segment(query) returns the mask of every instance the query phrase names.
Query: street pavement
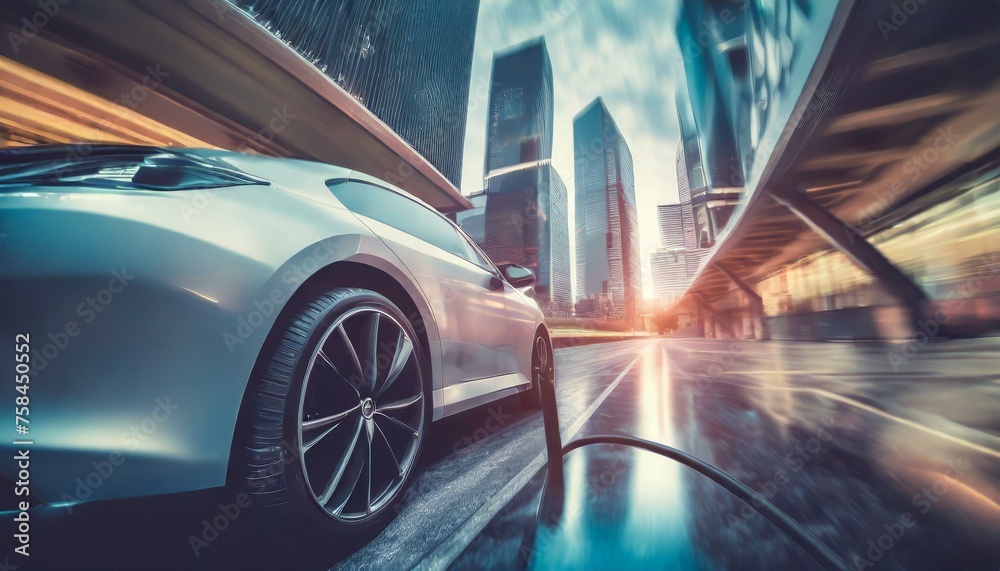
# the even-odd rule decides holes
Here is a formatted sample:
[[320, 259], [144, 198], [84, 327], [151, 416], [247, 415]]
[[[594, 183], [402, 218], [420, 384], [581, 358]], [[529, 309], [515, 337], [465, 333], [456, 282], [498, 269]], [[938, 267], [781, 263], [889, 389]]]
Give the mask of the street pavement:
[[[1000, 338], [926, 343], [839, 343], [655, 339], [575, 347], [556, 351], [557, 395], [563, 439], [592, 434], [629, 434], [669, 445], [713, 463], [762, 494], [802, 524], [855, 569], [1000, 569]], [[562, 521], [533, 530], [543, 476], [543, 442], [541, 416], [505, 402], [452, 419], [438, 429], [435, 445], [401, 515], [379, 538], [338, 565], [338, 570], [360, 567], [480, 568], [801, 569], [816, 565], [777, 529], [722, 489], [691, 470], [647, 452], [600, 445], [575, 451], [566, 458], [566, 505]]]
[[[756, 490], [803, 525], [855, 569], [1000, 569], [1000, 338], [914, 343], [828, 343], [651, 338], [564, 348], [556, 350], [557, 397], [563, 441], [595, 433], [632, 435], [672, 446], [710, 462]], [[566, 487], [561, 517], [535, 522], [545, 472], [543, 425], [540, 412], [522, 408], [516, 396], [434, 423], [416, 477], [395, 520], [376, 539], [356, 552], [303, 535], [295, 541], [251, 546], [234, 530], [193, 561], [185, 539], [206, 515], [205, 504], [227, 499], [224, 489], [187, 501], [159, 498], [138, 507], [122, 506], [96, 535], [116, 550], [113, 567], [228, 567], [234, 551], [254, 552], [249, 566], [326, 569], [478, 569], [483, 568], [588, 569], [811, 569], [820, 567], [780, 531], [713, 482], [687, 468], [652, 453], [604, 444], [570, 452], [564, 461]], [[62, 548], [81, 553], [95, 550], [93, 526], [77, 523], [61, 532]], [[165, 514], [159, 528], [150, 531], [149, 509]], [[36, 527], [56, 526], [56, 516], [42, 513]], [[79, 568], [104, 564], [81, 558]]]

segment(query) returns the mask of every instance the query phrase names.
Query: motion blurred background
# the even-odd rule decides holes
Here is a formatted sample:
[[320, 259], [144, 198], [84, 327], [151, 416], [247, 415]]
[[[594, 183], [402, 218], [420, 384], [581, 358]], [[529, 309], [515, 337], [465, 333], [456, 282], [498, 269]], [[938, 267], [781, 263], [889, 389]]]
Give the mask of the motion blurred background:
[[[557, 347], [661, 335], [663, 352], [649, 351], [637, 381], [603, 418], [608, 430], [635, 431], [707, 457], [750, 482], [770, 478], [774, 465], [818, 430], [820, 416], [834, 414], [842, 437], [780, 496], [821, 535], [860, 568], [876, 564], [865, 543], [916, 503], [921, 486], [946, 481], [955, 492], [926, 518], [916, 540], [891, 555], [896, 567], [992, 564], [984, 554], [1000, 529], [1000, 345], [1000, 5], [990, 0], [182, 0], [2, 0], [0, 15], [0, 147], [69, 142], [68, 153], [83, 156], [98, 142], [219, 148], [332, 162], [385, 179], [452, 217], [497, 262], [517, 262], [536, 271], [535, 295], [551, 320]], [[632, 345], [606, 344], [557, 352], [566, 401], [576, 407], [611, 383]], [[761, 546], [705, 534], [700, 547], [739, 568]], [[659, 486], [635, 475], [636, 485], [613, 500], [636, 510]], [[725, 520], [725, 501], [689, 482], [696, 506]], [[428, 474], [452, 461], [448, 449], [436, 455]], [[949, 467], [958, 457], [969, 467], [961, 479]], [[496, 555], [487, 541], [476, 552]], [[482, 561], [466, 552], [466, 566]]]
[[222, 148], [335, 162], [388, 179], [454, 216], [497, 262], [519, 262], [535, 270], [546, 311], [562, 329], [781, 339], [898, 339], [983, 334], [1000, 326], [1000, 249], [997, 183], [997, 11], [993, 2], [818, 2], [808, 0], [617, 2], [575, 0], [394, 2], [390, 1], [186, 0], [168, 5], [140, 0], [116, 3], [8, 0], [1, 7], [4, 41], [0, 47], [0, 144], [125, 143]]

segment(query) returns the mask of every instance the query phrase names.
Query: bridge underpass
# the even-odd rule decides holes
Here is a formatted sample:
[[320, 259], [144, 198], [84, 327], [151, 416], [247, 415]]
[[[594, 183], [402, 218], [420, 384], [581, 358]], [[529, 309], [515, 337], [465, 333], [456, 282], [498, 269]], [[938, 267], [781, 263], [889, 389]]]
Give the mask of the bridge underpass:
[[710, 337], [827, 339], [906, 338], [915, 335], [977, 335], [1000, 328], [1000, 255], [996, 213], [1000, 167], [1000, 133], [993, 118], [1000, 105], [1000, 86], [997, 82], [1000, 46], [991, 18], [981, 18], [979, 27], [945, 25], [957, 13], [941, 10], [915, 17], [887, 39], [879, 26], [879, 2], [858, 2], [844, 12], [840, 29], [834, 25], [789, 119], [771, 150], [762, 145], [754, 159], [759, 177], [752, 184], [710, 257], [703, 263], [687, 293], [672, 307], [691, 331]]

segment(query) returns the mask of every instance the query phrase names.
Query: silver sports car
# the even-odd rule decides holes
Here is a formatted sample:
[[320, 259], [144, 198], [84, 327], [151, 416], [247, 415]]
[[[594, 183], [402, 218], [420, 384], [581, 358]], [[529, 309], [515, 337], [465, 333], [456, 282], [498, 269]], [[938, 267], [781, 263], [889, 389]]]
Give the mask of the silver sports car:
[[[31, 448], [30, 494], [42, 503], [82, 502], [196, 490], [224, 485], [246, 493], [257, 507], [312, 519], [335, 535], [368, 535], [386, 525], [411, 478], [430, 422], [520, 391], [527, 406], [539, 405], [539, 381], [554, 375], [550, 338], [530, 289], [533, 272], [515, 265], [495, 266], [456, 225], [420, 201], [375, 178], [335, 166], [214, 151], [121, 146], [27, 148], [0, 152], [0, 309], [5, 371], [15, 371], [23, 408], [0, 406], [0, 425], [18, 428], [18, 440]], [[18, 479], [17, 445], [2, 439], [3, 477]], [[30, 367], [17, 356], [28, 352]]]

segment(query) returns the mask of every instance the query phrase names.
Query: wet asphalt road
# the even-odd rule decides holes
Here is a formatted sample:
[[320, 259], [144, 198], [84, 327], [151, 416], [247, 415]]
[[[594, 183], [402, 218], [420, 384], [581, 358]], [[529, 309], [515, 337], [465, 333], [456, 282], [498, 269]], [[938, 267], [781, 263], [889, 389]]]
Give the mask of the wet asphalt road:
[[[592, 434], [631, 434], [677, 447], [728, 471], [794, 517], [856, 569], [1000, 569], [1000, 338], [937, 342], [922, 347], [877, 343], [821, 343], [651, 339], [557, 349], [557, 395], [563, 439]], [[37, 527], [60, 531], [47, 547], [74, 553], [109, 551], [114, 557], [73, 559], [80, 566], [230, 568], [233, 553], [247, 554], [242, 566], [290, 568], [381, 569], [423, 568], [786, 569], [816, 568], [814, 563], [781, 533], [719, 487], [690, 470], [649, 453], [610, 446], [587, 447], [567, 455], [565, 508], [561, 518], [535, 528], [535, 513], [544, 474], [544, 443], [540, 413], [521, 408], [515, 397], [434, 423], [417, 477], [398, 516], [380, 536], [353, 554], [303, 533], [290, 540], [248, 546], [235, 529], [194, 559], [185, 539], [211, 511], [208, 502], [228, 499], [221, 489], [183, 500], [169, 498], [119, 506], [95, 525], [85, 512], [67, 528], [55, 512], [39, 515]], [[164, 517], [150, 524], [150, 509]], [[274, 537], [289, 531], [277, 524]]]
[[[572, 348], [557, 351], [557, 393], [563, 435], [630, 434], [667, 444], [698, 456], [731, 473], [798, 520], [853, 567], [885, 569], [1000, 568], [1000, 394], [1000, 338], [915, 345], [875, 343], [819, 343], [652, 339]], [[722, 489], [686, 468], [648, 453], [602, 446], [575, 451], [566, 459], [567, 509], [560, 523], [531, 537], [541, 479], [543, 440], [539, 415], [502, 403], [452, 420], [437, 433], [435, 446], [403, 512], [380, 537], [336, 567], [512, 568], [800, 569], [814, 565], [797, 546]]]

